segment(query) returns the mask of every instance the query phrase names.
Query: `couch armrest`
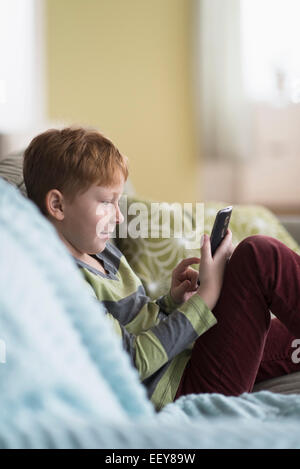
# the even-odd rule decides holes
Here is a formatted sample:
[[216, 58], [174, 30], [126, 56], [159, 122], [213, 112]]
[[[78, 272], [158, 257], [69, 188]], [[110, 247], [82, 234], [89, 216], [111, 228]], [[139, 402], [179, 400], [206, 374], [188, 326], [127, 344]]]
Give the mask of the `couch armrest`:
[[279, 220], [282, 224], [284, 227], [296, 241], [299, 245], [300, 243], [300, 216], [281, 216], [280, 215]]

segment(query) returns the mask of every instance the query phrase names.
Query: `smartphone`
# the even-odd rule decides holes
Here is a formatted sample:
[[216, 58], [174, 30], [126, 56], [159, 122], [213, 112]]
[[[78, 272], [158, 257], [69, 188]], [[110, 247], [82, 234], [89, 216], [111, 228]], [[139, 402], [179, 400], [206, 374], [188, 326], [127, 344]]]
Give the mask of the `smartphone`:
[[[222, 209], [217, 213], [212, 230], [210, 238], [212, 256], [213, 256], [217, 248], [226, 235], [232, 211], [232, 206], [229, 206], [223, 209]], [[200, 285], [200, 281], [198, 279], [198, 285]]]
[[232, 211], [232, 206], [229, 206], [220, 210], [217, 214], [214, 223], [210, 238], [212, 256], [214, 255], [216, 250], [226, 235]]

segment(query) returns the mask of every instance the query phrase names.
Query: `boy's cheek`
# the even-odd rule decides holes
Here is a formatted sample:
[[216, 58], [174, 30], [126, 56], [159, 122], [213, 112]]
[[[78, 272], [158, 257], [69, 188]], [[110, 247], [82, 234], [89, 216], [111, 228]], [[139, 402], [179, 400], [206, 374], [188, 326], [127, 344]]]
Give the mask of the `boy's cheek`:
[[98, 235], [104, 231], [106, 232], [109, 231], [113, 231], [115, 227], [116, 209], [112, 206], [107, 206], [98, 205], [96, 213], [97, 217], [96, 230], [97, 235]]
[[96, 206], [96, 212], [95, 210], [96, 215], [99, 219], [105, 216], [106, 215], [106, 211], [105, 207], [104, 207], [100, 204]]
[[98, 220], [98, 221], [96, 225], [96, 234], [99, 235], [99, 233], [110, 231], [113, 231], [115, 227], [115, 223], [111, 222], [110, 223], [110, 218], [111, 217], [107, 216]]
[[102, 218], [108, 218], [108, 219], [116, 215], [116, 211], [114, 206], [112, 205], [105, 206], [101, 204], [98, 204], [96, 208], [96, 214], [99, 219]]
[[103, 218], [100, 218], [97, 223], [96, 226], [96, 232], [97, 236], [104, 231], [105, 231], [105, 221], [104, 223]]

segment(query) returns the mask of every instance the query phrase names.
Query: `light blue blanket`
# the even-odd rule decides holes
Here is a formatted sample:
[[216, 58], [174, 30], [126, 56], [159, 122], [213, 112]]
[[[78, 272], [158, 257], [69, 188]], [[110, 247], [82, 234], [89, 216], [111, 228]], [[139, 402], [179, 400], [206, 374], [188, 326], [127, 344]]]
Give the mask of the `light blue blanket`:
[[7, 448], [300, 448], [300, 396], [284, 396], [265, 392], [243, 395], [237, 398], [218, 395], [191, 395], [180, 399], [157, 414], [146, 397], [146, 393], [103, 312], [102, 306], [92, 298], [70, 255], [60, 241], [53, 227], [41, 216], [36, 207], [5, 182], [0, 179], [0, 381], [1, 385], [0, 428], [0, 447]]

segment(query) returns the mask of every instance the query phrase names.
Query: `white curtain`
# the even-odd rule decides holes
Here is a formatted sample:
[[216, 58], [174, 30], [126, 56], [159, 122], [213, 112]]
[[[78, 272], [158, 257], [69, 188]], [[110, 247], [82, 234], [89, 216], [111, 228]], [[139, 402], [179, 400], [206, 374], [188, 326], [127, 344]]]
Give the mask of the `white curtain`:
[[39, 122], [44, 116], [44, 91], [43, 34], [43, 0], [0, 0], [0, 132], [12, 132], [22, 130], [27, 127], [31, 127], [33, 123]]
[[245, 160], [249, 155], [249, 110], [246, 102], [244, 90], [241, 53], [240, 0], [196, 0], [197, 9], [196, 40], [196, 60], [197, 68], [196, 89], [198, 105], [198, 113], [200, 133], [200, 139], [205, 159], [212, 161], [238, 161]]

